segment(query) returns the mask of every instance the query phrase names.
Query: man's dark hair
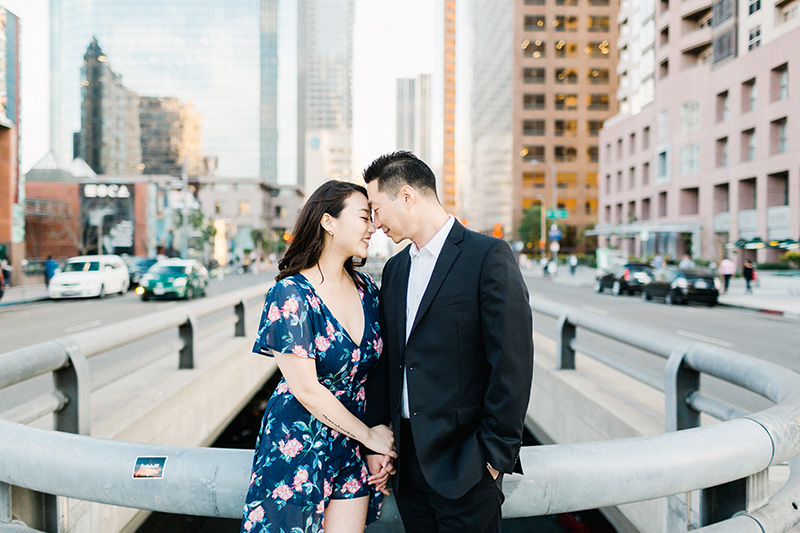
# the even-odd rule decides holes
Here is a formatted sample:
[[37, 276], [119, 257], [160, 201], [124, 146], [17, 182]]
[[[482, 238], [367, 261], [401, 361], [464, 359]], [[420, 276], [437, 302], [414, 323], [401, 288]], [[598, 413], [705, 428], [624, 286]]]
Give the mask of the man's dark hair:
[[374, 180], [378, 180], [378, 190], [395, 197], [403, 186], [408, 184], [424, 196], [432, 197], [438, 199], [436, 191], [436, 178], [428, 165], [409, 151], [397, 151], [377, 157], [364, 171], [363, 177], [367, 185]]

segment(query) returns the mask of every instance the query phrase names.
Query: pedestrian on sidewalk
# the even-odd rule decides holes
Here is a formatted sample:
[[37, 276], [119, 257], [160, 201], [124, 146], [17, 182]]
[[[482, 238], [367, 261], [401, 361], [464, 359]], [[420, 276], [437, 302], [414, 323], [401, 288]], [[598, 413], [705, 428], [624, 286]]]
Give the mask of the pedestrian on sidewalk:
[[569, 255], [568, 262], [570, 271], [570, 275], [573, 276], [575, 275], [578, 262], [577, 256], [574, 253]]
[[743, 271], [743, 276], [745, 280], [746, 286], [746, 294], [752, 294], [752, 283], [755, 278], [755, 268], [753, 264], [749, 261], [745, 261]]
[[720, 262], [719, 269], [719, 273], [723, 276], [723, 280], [724, 292], [727, 293], [729, 289], [730, 280], [736, 271], [736, 267], [734, 262], [730, 258], [726, 257]]
[[52, 257], [52, 255], [48, 255], [45, 264], [45, 286], [48, 287], [51, 279], [56, 273], [58, 268], [58, 264]]
[[540, 260], [540, 265], [542, 269], [543, 274], [543, 278], [548, 279], [550, 274], [549, 267], [549, 261], [547, 257], [548, 256], [542, 256]]

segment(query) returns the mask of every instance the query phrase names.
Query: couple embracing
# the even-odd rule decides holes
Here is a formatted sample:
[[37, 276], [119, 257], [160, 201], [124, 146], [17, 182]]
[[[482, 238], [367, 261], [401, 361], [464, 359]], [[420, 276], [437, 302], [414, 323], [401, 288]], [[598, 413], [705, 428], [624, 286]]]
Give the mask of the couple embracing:
[[[267, 295], [254, 352], [275, 357], [283, 377], [267, 405], [257, 443], [241, 531], [246, 532], [358, 532], [378, 518], [382, 497], [391, 485], [406, 532], [500, 531], [503, 474], [520, 472], [519, 451], [532, 380], [533, 355], [532, 322], [527, 290], [512, 252], [506, 242], [470, 231], [445, 212], [437, 197], [434, 172], [413, 154], [401, 151], [379, 157], [363, 172], [367, 187], [329, 180], [313, 193], [298, 216], [292, 243], [280, 263], [277, 281]], [[380, 289], [368, 275], [354, 270], [367, 256], [368, 241], [377, 228], [398, 243], [408, 238], [410, 245], [386, 262]]]

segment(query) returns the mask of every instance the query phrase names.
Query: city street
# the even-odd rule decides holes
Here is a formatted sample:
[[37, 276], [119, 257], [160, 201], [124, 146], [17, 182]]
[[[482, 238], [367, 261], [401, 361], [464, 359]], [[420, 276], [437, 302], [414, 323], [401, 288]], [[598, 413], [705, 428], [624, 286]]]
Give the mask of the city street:
[[[779, 317], [747, 310], [721, 306], [707, 307], [701, 305], [667, 306], [660, 302], [646, 302], [635, 296], [614, 296], [609, 293], [596, 294], [592, 289], [590, 278], [582, 281], [570, 280], [566, 272], [558, 273], [565, 278], [559, 281], [543, 280], [539, 273], [528, 271], [525, 276], [533, 300], [549, 300], [562, 305], [567, 305], [637, 327], [672, 334], [690, 341], [700, 341], [719, 346], [772, 362], [798, 372], [800, 368], [796, 347], [789, 339], [796, 337], [797, 322]], [[637, 350], [593, 335], [578, 329], [578, 340], [585, 343], [591, 342], [627, 362], [656, 375], [663, 376], [664, 360], [654, 356], [644, 356]], [[708, 393], [749, 411], [762, 409], [772, 404], [762, 398], [711, 378], [702, 378], [703, 386]], [[535, 325], [537, 331], [553, 332], [556, 320], [536, 314]]]

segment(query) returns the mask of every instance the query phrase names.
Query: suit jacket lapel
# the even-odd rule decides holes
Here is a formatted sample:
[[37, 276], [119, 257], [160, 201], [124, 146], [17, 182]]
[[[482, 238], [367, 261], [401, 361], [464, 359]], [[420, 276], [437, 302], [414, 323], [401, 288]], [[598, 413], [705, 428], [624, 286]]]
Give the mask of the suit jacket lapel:
[[463, 238], [465, 228], [456, 220], [442, 248], [415, 317], [414, 325], [412, 327], [411, 334], [429, 307], [456, 259], [460, 253], [460, 249], [458, 245]]
[[392, 290], [397, 297], [394, 299], [395, 304], [393, 309], [398, 326], [396, 330], [398, 345], [400, 348], [400, 360], [404, 361], [404, 356], [406, 340], [405, 336], [406, 332], [406, 313], [408, 286], [410, 267], [410, 262], [409, 247], [405, 247], [400, 253], [398, 260], [398, 271], [397, 280]]

